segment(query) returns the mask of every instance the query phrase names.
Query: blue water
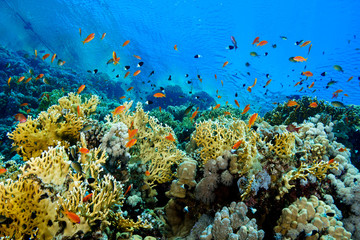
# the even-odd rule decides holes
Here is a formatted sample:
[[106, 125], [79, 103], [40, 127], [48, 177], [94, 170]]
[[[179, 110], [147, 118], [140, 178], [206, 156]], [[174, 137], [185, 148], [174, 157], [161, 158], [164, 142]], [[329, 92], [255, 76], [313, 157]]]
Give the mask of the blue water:
[[[239, 93], [239, 101], [241, 105], [259, 102], [258, 109], [268, 110], [273, 107], [269, 103], [286, 101], [285, 95], [295, 94], [316, 96], [320, 99], [331, 100], [332, 92], [341, 89], [345, 91], [336, 99], [348, 104], [359, 104], [359, 75], [360, 47], [359, 41], [360, 1], [188, 1], [76, 1], [72, 0], [60, 1], [34, 1], [2, 0], [0, 11], [2, 18], [0, 41], [2, 45], [15, 50], [24, 49], [32, 53], [36, 49], [54, 53], [67, 62], [65, 66], [82, 71], [97, 68], [113, 77], [112, 71], [113, 67], [105, 64], [112, 56], [112, 51], [116, 51], [121, 60], [117, 71], [124, 75], [123, 65], [131, 65], [133, 73], [138, 61], [132, 54], [140, 55], [144, 61], [143, 74], [134, 81], [140, 81], [147, 79], [149, 73], [154, 70], [157, 84], [180, 84], [185, 91], [196, 90], [205, 90], [215, 98], [217, 88], [222, 98], [216, 100], [222, 104], [226, 101], [233, 102], [235, 92]], [[304, 66], [315, 75], [303, 83], [304, 91], [298, 92], [301, 86], [293, 87], [301, 79]], [[300, 40], [311, 40], [312, 48], [309, 56], [307, 56], [308, 46], [301, 48], [293, 43]], [[251, 44], [256, 36], [270, 43], [261, 47], [256, 47]], [[288, 58], [300, 55], [309, 59], [304, 63], [291, 63]], [[231, 44], [231, 36], [235, 36], [238, 46], [237, 51], [225, 49]], [[90, 33], [95, 33], [95, 40], [83, 45], [81, 41]], [[252, 85], [256, 77], [259, 81], [250, 94], [246, 90], [247, 86]], [[325, 90], [330, 78], [339, 82]], [[338, 72], [332, 68], [335, 64], [340, 65], [345, 72]], [[267, 87], [263, 88], [267, 80], [265, 74], [269, 74], [272, 81]], [[192, 84], [187, 84], [186, 73], [194, 80]], [[249, 56], [251, 51], [257, 52], [261, 57]], [[126, 40], [131, 40], [130, 44], [123, 48], [122, 43]], [[315, 80], [315, 86], [311, 89], [305, 88]], [[99, 39], [104, 32], [108, 33], [103, 41]], [[197, 79], [198, 73], [203, 80], [201, 84]], [[226, 67], [221, 67], [225, 61], [230, 61]], [[320, 75], [323, 71], [327, 72], [326, 78]], [[289, 40], [283, 40], [278, 36], [286, 36]], [[350, 76], [355, 76], [350, 82], [346, 82]], [[201, 54], [201, 58], [193, 58], [197, 54]], [[176, 43], [178, 47], [178, 52], [173, 48]], [[168, 81], [169, 75], [173, 76], [172, 81]], [[251, 63], [249, 67], [244, 66], [246, 62]], [[347, 93], [350, 97], [344, 97], [343, 93]], [[79, 37], [79, 28], [83, 30]], [[274, 43], [278, 48], [271, 48]], [[216, 81], [214, 73], [219, 77]], [[264, 95], [267, 88], [269, 93]], [[263, 55], [268, 51], [268, 56]]]

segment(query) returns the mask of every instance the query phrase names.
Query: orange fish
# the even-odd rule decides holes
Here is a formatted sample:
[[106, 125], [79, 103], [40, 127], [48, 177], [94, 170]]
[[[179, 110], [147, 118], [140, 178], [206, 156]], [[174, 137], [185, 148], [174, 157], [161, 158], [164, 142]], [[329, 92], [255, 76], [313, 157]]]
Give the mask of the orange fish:
[[150, 176], [150, 173], [147, 169], [145, 172], [145, 176]]
[[223, 87], [223, 80], [221, 80], [221, 83]]
[[215, 79], [217, 79], [217, 75], [215, 74], [214, 73]]
[[240, 140], [234, 144], [232, 148], [233, 149], [235, 149], [235, 151], [238, 147], [239, 149], [239, 147], [242, 143], [244, 141]]
[[341, 148], [337, 150], [340, 152], [344, 152], [348, 150], [347, 148]]
[[89, 150], [86, 148], [80, 148], [79, 151], [80, 153], [85, 154], [89, 153]]
[[348, 97], [349, 95], [348, 94], [344, 94], [344, 96]]
[[134, 123], [134, 121], [132, 121], [130, 126], [129, 129], [131, 129], [133, 127]]
[[102, 41], [106, 35], [106, 33], [103, 33], [101, 39]]
[[330, 164], [334, 162], [334, 159], [330, 159], [328, 162], [328, 164]]
[[300, 93], [303, 89], [303, 86], [299, 91]]
[[124, 78], [126, 78], [130, 73], [130, 71], [129, 71], [125, 74]]
[[250, 110], [250, 104], [249, 104], [247, 105], [246, 105], [242, 113], [240, 114], [244, 114]]
[[217, 104], [214, 108], [213, 106], [213, 110], [218, 109], [220, 106], [220, 104]]
[[297, 57], [293, 57], [293, 61], [294, 60], [297, 62], [302, 62], [307, 61], [308, 58], [306, 58], [306, 59], [301, 56], [295, 56]]
[[87, 195], [83, 198], [83, 200], [81, 201], [85, 202], [89, 201], [91, 198], [93, 194], [94, 193], [91, 193]]
[[43, 77], [45, 75], [43, 74], [39, 74], [36, 78], [35, 80], [37, 80]]
[[341, 89], [337, 90], [332, 94], [337, 94], [343, 92], [343, 90]]
[[252, 89], [251, 91], [251, 87], [250, 85], [247, 89], [247, 91], [251, 93]]
[[81, 114], [80, 104], [79, 106], [78, 104], [77, 109], [77, 113], [79, 117]]
[[53, 62], [54, 61], [56, 57], [56, 54], [57, 53], [53, 54], [51, 61], [52, 64]]
[[77, 94], [80, 94], [84, 89], [86, 85], [81, 85], [78, 89]]
[[222, 97], [219, 95], [216, 97], [220, 99]]
[[129, 44], [130, 40], [126, 40], [123, 44], [122, 46], [124, 47], [125, 46], [128, 44]]
[[35, 56], [35, 60], [37, 57], [37, 50], [35, 48], [34, 52]]
[[166, 94], [161, 93], [155, 93], [153, 96], [157, 98], [167, 97], [164, 95]]
[[196, 110], [192, 115], [190, 118], [192, 120], [195, 118], [198, 113], [198, 110]]
[[12, 78], [10, 76], [7, 82], [9, 87], [10, 87], [10, 83]]
[[174, 50], [178, 51], [176, 50], [178, 50], [176, 43], [174, 46]]
[[300, 47], [304, 47], [311, 43], [311, 41], [306, 41], [301, 45], [300, 46]]
[[256, 37], [253, 42], [252, 45], [256, 44], [254, 43], [259, 43], [259, 37]]
[[19, 105], [21, 106], [20, 107], [26, 106], [30, 104], [27, 103], [23, 103]]
[[268, 86], [271, 82], [272, 80], [273, 79], [269, 79], [266, 83], [264, 87]]
[[26, 112], [28, 115], [30, 113], [31, 109], [27, 109]]
[[136, 129], [130, 130], [129, 128], [128, 133], [128, 139], [131, 139], [135, 136], [138, 131], [138, 129]]
[[301, 75], [305, 75], [307, 77], [312, 77], [313, 75], [313, 73], [309, 71], [305, 71], [307, 72], [302, 72]]
[[138, 139], [134, 138], [129, 141], [127, 143], [125, 147], [130, 148], [135, 144], [136, 144], [137, 140]]
[[122, 97], [119, 98], [122, 99], [126, 98], [126, 96], [122, 96]]
[[312, 43], [309, 47], [308, 52], [308, 56], [312, 47]]
[[79, 34], [81, 38], [81, 28], [79, 28]]
[[79, 224], [80, 222], [80, 217], [76, 214], [72, 212], [67, 211], [63, 211], [63, 214], [67, 215], [68, 219], [69, 218], [71, 222]]
[[265, 40], [262, 41], [257, 44], [257, 46], [263, 46], [267, 44], [269, 42]]
[[137, 55], [133, 55], [134, 57], [140, 60], [141, 60], [141, 57]]
[[84, 41], [82, 41], [83, 43], [84, 44], [89, 42], [94, 39], [95, 33], [92, 33], [88, 35]]
[[138, 70], [134, 72], [133, 75], [133, 76], [137, 76], [141, 71], [142, 70]]
[[[112, 60], [114, 61], [112, 61], [114, 65], [118, 64], [120, 59], [120, 57], [117, 57], [116, 53], [117, 52], [113, 51], [113, 56]], [[108, 63], [110, 61], [109, 59]]]
[[46, 54], [41, 58], [44, 60], [50, 56], [50, 54], [48, 53]]
[[298, 81], [300, 82], [297, 82], [294, 86], [300, 85], [299, 84], [303, 81]]
[[248, 125], [250, 129], [251, 127], [255, 122], [257, 118], [258, 114], [259, 113], [255, 113], [250, 117]]
[[252, 86], [249, 87], [252, 88], [256, 85], [257, 81], [257, 78], [255, 78], [254, 83]]
[[235, 99], [234, 101], [238, 108], [239, 107], [240, 108], [239, 102]]
[[0, 170], [0, 174], [4, 174], [7, 170], [8, 169], [3, 168], [1, 169]]
[[130, 87], [126, 90], [128, 91], [131, 91], [134, 87]]
[[173, 141], [176, 141], [172, 134], [170, 132], [169, 135], [165, 137], [167, 140], [175, 142]]
[[290, 107], [298, 105], [299, 104], [295, 101], [290, 100], [287, 104], [288, 107]]
[[224, 114], [224, 116], [231, 115], [231, 113], [227, 111], [225, 111]]
[[21, 113], [19, 113], [15, 115], [14, 118], [21, 123], [25, 123], [27, 120], [27, 118]]
[[133, 185], [131, 183], [125, 192], [123, 196], [124, 196], [131, 190]]
[[224, 67], [230, 62], [227, 61], [225, 62], [224, 63], [222, 67]]
[[113, 115], [116, 115], [122, 113], [125, 108], [125, 106], [121, 105], [122, 106], [117, 106], [119, 107], [115, 108]]
[[28, 83], [32, 78], [33, 77], [29, 77], [24, 83]]
[[312, 82], [310, 86], [308, 86], [309, 89], [313, 87], [314, 86], [314, 82]]
[[353, 76], [352, 76], [346, 81], [348, 82], [353, 79]]
[[315, 102], [312, 102], [309, 106], [310, 107], [315, 108], [319, 105]]
[[25, 78], [25, 76], [23, 76], [18, 79], [18, 83], [22, 82]]
[[162, 109], [160, 105], [159, 108], [160, 114]]

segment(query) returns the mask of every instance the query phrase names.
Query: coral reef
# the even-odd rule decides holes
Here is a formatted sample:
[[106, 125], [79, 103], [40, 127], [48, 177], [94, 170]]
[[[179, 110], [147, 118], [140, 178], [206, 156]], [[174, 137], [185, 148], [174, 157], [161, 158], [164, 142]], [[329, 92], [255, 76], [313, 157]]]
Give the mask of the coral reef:
[[315, 196], [311, 196], [309, 199], [302, 197], [297, 200], [288, 207], [282, 210], [282, 215], [278, 221], [278, 225], [273, 229], [277, 233], [277, 237], [281, 237], [283, 239], [298, 239], [301, 234], [309, 239], [327, 238], [340, 239], [351, 239], [351, 233], [346, 230], [336, 214], [336, 211]]
[[[24, 161], [28, 160], [32, 157], [40, 156], [41, 152], [45, 150], [50, 146], [56, 146], [60, 140], [62, 146], [68, 147], [74, 144], [78, 141], [80, 136], [79, 132], [83, 126], [83, 118], [95, 112], [98, 102], [98, 98], [95, 96], [82, 102], [80, 96], [70, 93], [67, 97], [59, 98], [59, 105], [53, 105], [45, 112], [41, 112], [35, 120], [29, 117], [25, 123], [19, 123], [14, 131], [7, 136], [14, 141], [13, 146], [17, 146], [16, 152], [23, 157]], [[77, 112], [77, 106], [79, 110]]]
[[132, 125], [133, 129], [138, 129], [137, 133], [135, 137], [137, 140], [135, 147], [133, 158], [138, 158], [143, 164], [147, 166], [147, 171], [149, 171], [149, 176], [145, 177], [145, 182], [150, 186], [170, 181], [174, 175], [171, 170], [171, 166], [180, 164], [185, 155], [185, 153], [177, 148], [175, 143], [165, 138], [170, 133], [174, 136], [175, 134], [171, 128], [165, 125], [160, 124], [157, 119], [148, 115], [143, 109], [141, 103], [137, 104], [135, 113], [130, 113], [129, 110], [133, 102], [128, 103], [124, 103], [125, 108], [124, 113], [113, 116], [112, 122], [109, 115], [107, 118], [108, 122], [118, 123], [119, 122], [123, 122], [129, 129]]
[[208, 240], [212, 239], [221, 240], [231, 239], [233, 240], [238, 239], [251, 240], [249, 239], [259, 240], [263, 239], [265, 234], [263, 230], [258, 230], [258, 227], [256, 223], [256, 219], [250, 219], [246, 216], [248, 209], [246, 205], [242, 202], [232, 202], [229, 207], [223, 207], [220, 211], [216, 212], [213, 223], [206, 228], [201, 234], [200, 239], [204, 240]]

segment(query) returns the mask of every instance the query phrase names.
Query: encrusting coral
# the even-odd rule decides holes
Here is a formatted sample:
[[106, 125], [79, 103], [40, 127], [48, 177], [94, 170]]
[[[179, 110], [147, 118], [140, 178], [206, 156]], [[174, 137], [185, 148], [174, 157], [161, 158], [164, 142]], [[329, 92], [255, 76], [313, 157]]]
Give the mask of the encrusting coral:
[[60, 140], [62, 146], [68, 147], [76, 143], [80, 137], [79, 132], [82, 128], [85, 117], [95, 112], [98, 101], [98, 96], [93, 96], [88, 100], [82, 101], [80, 96], [70, 92], [69, 95], [59, 99], [59, 104], [51, 106], [47, 111], [41, 112], [35, 120], [29, 117], [25, 123], [19, 123], [16, 128], [12, 133], [8, 133], [8, 137], [14, 141], [13, 146], [17, 146], [16, 152], [22, 157], [25, 162], [32, 157], [40, 156], [40, 154], [50, 146], [56, 146]]
[[218, 240], [224, 240], [247, 239], [260, 240], [264, 238], [265, 234], [263, 230], [258, 230], [258, 227], [256, 223], [256, 219], [250, 219], [246, 216], [248, 209], [244, 202], [232, 202], [229, 207], [223, 207], [221, 211], [216, 212], [214, 222], [205, 229], [202, 233], [199, 239], [204, 240], [209, 240], [213, 239]]
[[306, 239], [328, 239], [351, 239], [351, 233], [346, 230], [343, 226], [343, 223], [339, 220], [340, 216], [337, 216], [336, 211], [315, 196], [313, 194], [309, 199], [302, 197], [298, 199], [292, 204], [289, 207], [282, 210], [282, 215], [278, 221], [278, 225], [274, 228], [278, 238], [292, 240], [299, 239], [301, 233], [305, 233]]

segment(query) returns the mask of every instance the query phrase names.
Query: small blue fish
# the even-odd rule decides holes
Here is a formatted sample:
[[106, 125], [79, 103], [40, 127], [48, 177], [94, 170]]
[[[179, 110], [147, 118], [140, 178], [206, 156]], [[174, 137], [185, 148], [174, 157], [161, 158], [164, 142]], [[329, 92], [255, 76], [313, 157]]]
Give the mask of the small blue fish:
[[314, 230], [310, 232], [305, 235], [305, 237], [309, 237], [314, 235], [318, 233], [318, 231], [316, 230]]
[[185, 206], [183, 210], [188, 213], [189, 211], [189, 210], [188, 206]]

